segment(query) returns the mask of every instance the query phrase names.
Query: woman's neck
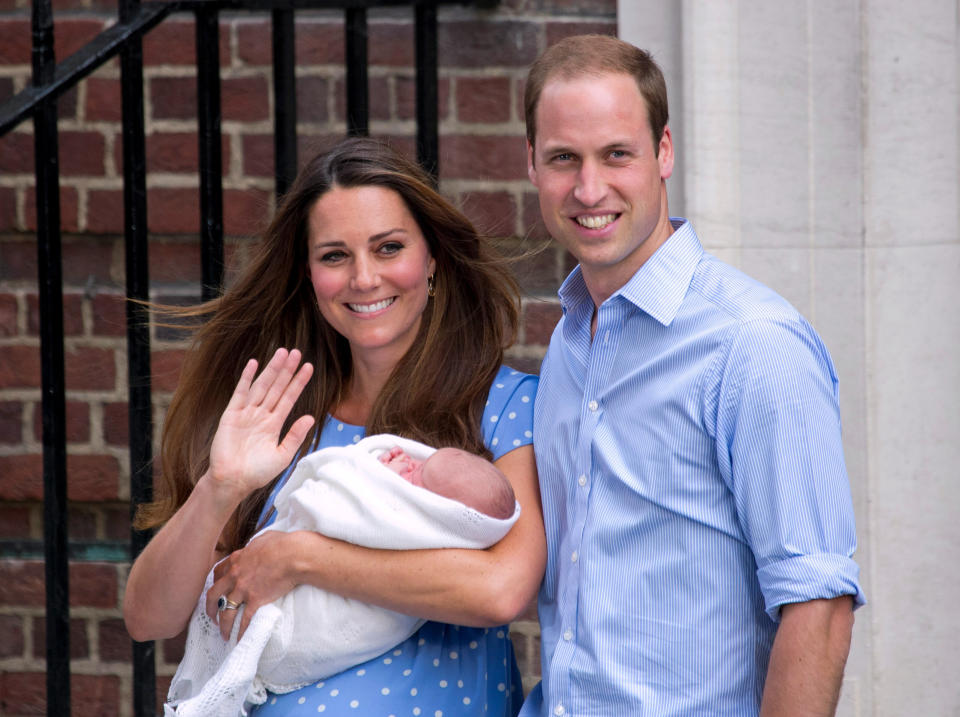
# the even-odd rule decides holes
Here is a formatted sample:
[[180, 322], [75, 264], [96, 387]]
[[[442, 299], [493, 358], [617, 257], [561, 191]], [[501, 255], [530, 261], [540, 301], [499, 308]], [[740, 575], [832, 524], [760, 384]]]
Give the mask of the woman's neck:
[[375, 362], [358, 360], [354, 355], [351, 376], [347, 386], [344, 399], [336, 406], [332, 412], [338, 419], [354, 425], [365, 425], [375, 403], [395, 367], [396, 363], [392, 362], [382, 364]]

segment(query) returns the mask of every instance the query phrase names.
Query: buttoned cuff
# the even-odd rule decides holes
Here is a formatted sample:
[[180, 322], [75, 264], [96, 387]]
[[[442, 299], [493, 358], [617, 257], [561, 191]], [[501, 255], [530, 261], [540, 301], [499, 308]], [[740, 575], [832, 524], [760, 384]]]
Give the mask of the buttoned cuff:
[[767, 565], [757, 571], [758, 580], [765, 600], [765, 610], [772, 620], [779, 623], [781, 606], [785, 604], [810, 601], [816, 599], [830, 599], [846, 595], [854, 596], [854, 610], [866, 602], [858, 581], [859, 568], [854, 560], [846, 556], [827, 553], [821, 553], [794, 557]]

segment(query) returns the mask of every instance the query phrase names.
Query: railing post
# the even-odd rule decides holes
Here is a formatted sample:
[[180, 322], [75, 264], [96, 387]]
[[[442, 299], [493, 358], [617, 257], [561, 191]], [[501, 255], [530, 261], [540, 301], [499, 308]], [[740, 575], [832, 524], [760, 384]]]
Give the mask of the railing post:
[[222, 288], [224, 268], [222, 173], [221, 95], [220, 90], [219, 35], [219, 16], [216, 3], [196, 9], [196, 35], [200, 185], [202, 288], [202, 299], [206, 301], [219, 295]]
[[297, 173], [297, 141], [296, 126], [297, 116], [295, 62], [295, 34], [294, 11], [290, 9], [274, 9], [272, 12], [273, 68], [275, 120], [274, 135], [275, 163], [275, 189], [277, 196], [283, 196]]
[[[33, 115], [36, 189], [37, 232], [42, 392], [45, 581], [46, 585], [46, 677], [47, 715], [54, 717], [70, 717], [69, 588], [68, 576], [65, 387], [64, 359], [58, 145], [56, 100], [44, 101]], [[55, 65], [52, 9], [50, 0], [32, 0], [32, 83], [38, 87], [53, 82]]]
[[[121, 70], [123, 158], [125, 229], [125, 266], [127, 299], [149, 300], [148, 244], [142, 38], [136, 34], [126, 42], [120, 52]], [[152, 500], [152, 425], [149, 317], [143, 305], [127, 300], [128, 422], [129, 429], [131, 517], [139, 504]], [[149, 642], [133, 642], [133, 709], [136, 717], [156, 714], [155, 644]], [[136, 558], [150, 538], [150, 531], [131, 530], [131, 559]], [[120, 22], [128, 22], [139, 9], [140, 0], [121, 0], [119, 6]]]
[[369, 112], [367, 16], [365, 8], [348, 8], [345, 13], [345, 46], [347, 105], [347, 134], [352, 135], [360, 135], [365, 136], [369, 134]]
[[438, 49], [437, 12], [436, 5], [431, 3], [419, 3], [415, 8], [416, 106], [417, 128], [417, 154], [419, 163], [435, 178], [439, 176], [438, 101], [438, 65], [437, 61]]

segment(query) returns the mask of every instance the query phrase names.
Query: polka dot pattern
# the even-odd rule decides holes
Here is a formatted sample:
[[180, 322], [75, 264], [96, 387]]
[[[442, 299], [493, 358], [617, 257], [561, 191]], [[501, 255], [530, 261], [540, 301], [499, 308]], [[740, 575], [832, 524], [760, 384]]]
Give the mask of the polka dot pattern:
[[468, 628], [428, 622], [412, 637], [399, 646], [400, 655], [391, 654], [393, 662], [386, 666], [382, 656], [325, 680], [323, 690], [312, 686], [284, 695], [270, 695], [266, 703], [250, 712], [258, 717], [299, 717], [321, 713], [326, 717], [334, 716], [445, 715], [486, 714], [502, 717], [515, 717], [522, 702], [522, 689], [510, 642], [496, 637], [498, 631]]
[[[483, 714], [499, 717], [514, 717], [519, 711], [522, 699], [521, 681], [506, 628], [493, 629], [469, 628], [428, 621], [410, 638], [382, 655], [308, 687], [283, 695], [270, 694], [266, 703], [252, 710], [250, 714], [257, 717], [299, 717], [321, 713], [326, 717], [357, 716], [397, 717], [403, 715], [442, 717], [446, 715]], [[532, 412], [537, 378], [502, 366], [491, 388], [482, 422], [484, 440], [495, 460], [516, 447], [532, 443]], [[358, 442], [364, 435], [364, 428], [327, 418], [313, 449]], [[269, 507], [284, 481], [280, 481], [268, 503]]]
[[525, 374], [502, 366], [490, 390], [488, 403], [485, 409], [481, 425], [485, 441], [493, 454], [494, 461], [515, 448], [532, 443], [533, 396], [535, 396], [538, 378], [532, 375]]

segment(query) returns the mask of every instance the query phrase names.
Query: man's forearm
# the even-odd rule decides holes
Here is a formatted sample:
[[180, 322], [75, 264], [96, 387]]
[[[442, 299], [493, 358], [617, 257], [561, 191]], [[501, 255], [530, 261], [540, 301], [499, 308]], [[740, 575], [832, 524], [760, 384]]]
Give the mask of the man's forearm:
[[829, 717], [835, 714], [845, 665], [849, 651], [853, 624], [852, 600], [849, 595], [829, 600], [820, 600], [784, 605], [781, 611], [781, 622], [774, 642], [767, 674], [761, 709], [761, 717], [801, 716], [806, 717]]

